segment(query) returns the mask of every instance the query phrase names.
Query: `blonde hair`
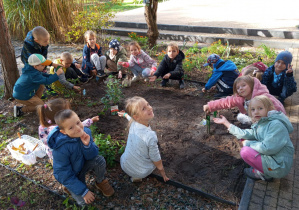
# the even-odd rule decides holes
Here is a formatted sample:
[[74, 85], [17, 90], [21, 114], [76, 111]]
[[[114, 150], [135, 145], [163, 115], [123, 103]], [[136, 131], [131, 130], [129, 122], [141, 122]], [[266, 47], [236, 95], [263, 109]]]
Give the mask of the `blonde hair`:
[[251, 108], [252, 104], [254, 101], [258, 101], [258, 102], [262, 103], [267, 111], [268, 112], [272, 110], [276, 110], [275, 109], [274, 105], [270, 98], [264, 95], [258, 95], [260, 96], [256, 96], [252, 99], [250, 101], [248, 109], [248, 113], [250, 117], [252, 117]]
[[140, 52], [141, 48], [140, 45], [135, 41], [133, 41], [129, 43], [129, 49], [131, 46], [135, 46]]
[[133, 96], [135, 97], [128, 98], [125, 102], [126, 104], [125, 109], [129, 116], [131, 116], [131, 119], [127, 127], [127, 131], [129, 131], [129, 129], [134, 119], [133, 118], [134, 115], [138, 115], [140, 112], [140, 103], [143, 101], [147, 101], [143, 98], [138, 96]]
[[51, 100], [46, 103], [43, 105], [38, 105], [37, 107], [37, 111], [39, 118], [40, 124], [45, 127], [48, 127], [52, 125], [55, 125], [54, 117], [56, 113], [62, 110], [67, 109], [71, 107], [69, 101], [62, 98], [58, 98]]
[[96, 33], [94, 31], [90, 30], [89, 30], [85, 32], [84, 35], [85, 40], [87, 40], [88, 37], [92, 37], [91, 36], [96, 38]]
[[67, 61], [72, 61], [73, 59], [72, 55], [70, 54], [72, 53], [67, 52], [63, 52], [60, 57], [62, 60]]
[[179, 51], [179, 48], [177, 43], [171, 42], [170, 44], [169, 42], [167, 49], [169, 48], [174, 49], [178, 51]]
[[47, 30], [43, 27], [42, 26], [38, 26], [36, 27], [32, 30], [32, 34], [33, 36], [36, 40], [40, 40], [40, 38], [48, 38], [50, 35]]
[[248, 84], [251, 89], [251, 91], [253, 91], [254, 83], [254, 78], [248, 75], [244, 76], [242, 76], [237, 78], [234, 82], [233, 87], [233, 91], [234, 95], [238, 95], [237, 88], [237, 84], [242, 81], [243, 81]]
[[257, 67], [253, 67], [253, 66], [248, 68], [243, 72], [243, 76], [249, 75], [250, 76], [255, 77], [261, 81], [262, 79], [263, 72], [261, 72]]

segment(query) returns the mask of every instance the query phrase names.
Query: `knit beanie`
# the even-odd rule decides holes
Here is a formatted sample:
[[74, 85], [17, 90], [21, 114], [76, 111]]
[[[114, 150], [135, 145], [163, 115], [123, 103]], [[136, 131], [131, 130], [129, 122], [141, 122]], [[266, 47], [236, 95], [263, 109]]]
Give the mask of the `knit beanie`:
[[276, 58], [275, 61], [276, 62], [279, 60], [285, 61], [284, 62], [286, 66], [287, 69], [288, 67], [288, 65], [291, 64], [292, 60], [292, 54], [288, 51], [283, 51], [279, 53]]
[[119, 51], [120, 47], [120, 44], [118, 40], [116, 39], [112, 39], [114, 40], [111, 40], [109, 44], [109, 48], [113, 48], [118, 51]]
[[216, 63], [220, 58], [220, 56], [216, 54], [212, 54], [208, 57], [207, 62], [207, 63], [203, 65], [205, 67], [213, 63]]

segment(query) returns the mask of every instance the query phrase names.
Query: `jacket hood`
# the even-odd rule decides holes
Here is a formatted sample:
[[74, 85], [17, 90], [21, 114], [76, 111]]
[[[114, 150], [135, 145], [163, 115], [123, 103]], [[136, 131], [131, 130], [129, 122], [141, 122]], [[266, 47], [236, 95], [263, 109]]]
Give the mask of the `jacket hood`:
[[[184, 53], [180, 50], [179, 49], [179, 54], [175, 57], [174, 61], [178, 62], [183, 60], [184, 58], [185, 60], [185, 57]], [[171, 60], [167, 54], [166, 53], [166, 58], [167, 62], [170, 62]]]
[[24, 41], [25, 42], [26, 42], [32, 46], [35, 46], [36, 45], [34, 41], [34, 36], [33, 38], [32, 30], [28, 32], [26, 37]]
[[254, 85], [252, 93], [252, 98], [254, 98], [256, 96], [262, 95], [269, 94], [269, 92], [266, 86], [261, 83], [258, 79], [254, 77]]
[[[61, 133], [59, 128], [57, 125], [50, 133], [48, 137], [47, 143], [48, 141], [48, 146], [52, 149], [56, 149], [60, 147], [66, 143], [73, 142], [74, 142], [78, 141], [78, 138], [72, 138], [67, 135]], [[86, 128], [84, 126], [84, 131], [87, 132]]]
[[292, 133], [293, 131], [294, 130], [292, 125], [287, 116], [283, 113], [280, 111], [272, 110], [268, 112], [268, 116], [261, 119], [260, 122], [267, 121], [279, 120], [287, 129], [289, 133]]
[[[214, 70], [217, 71], [233, 71], [237, 69], [237, 66], [234, 64], [235, 63], [229, 60], [225, 61], [221, 59], [219, 59], [214, 65], [213, 63]], [[226, 62], [223, 65], [216, 69], [216, 67], [222, 62]]]

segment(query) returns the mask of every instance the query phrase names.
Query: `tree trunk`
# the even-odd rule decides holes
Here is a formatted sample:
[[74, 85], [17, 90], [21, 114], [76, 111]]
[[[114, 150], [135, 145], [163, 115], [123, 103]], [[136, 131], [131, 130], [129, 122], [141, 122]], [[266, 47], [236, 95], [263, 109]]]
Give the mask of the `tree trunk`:
[[145, 5], [145, 13], [144, 11], [145, 18], [148, 28], [147, 34], [149, 39], [148, 41], [149, 43], [149, 47], [152, 48], [155, 44], [156, 46], [156, 41], [158, 38], [159, 34], [157, 24], [157, 16], [158, 0], [150, 0], [150, 3]]
[[0, 60], [2, 68], [2, 72], [4, 81], [4, 98], [7, 99], [11, 98], [13, 93], [13, 87], [15, 83], [19, 76], [19, 74], [16, 61], [14, 49], [11, 43], [11, 40], [6, 19], [2, 0], [0, 0], [0, 32], [1, 36], [0, 41]]

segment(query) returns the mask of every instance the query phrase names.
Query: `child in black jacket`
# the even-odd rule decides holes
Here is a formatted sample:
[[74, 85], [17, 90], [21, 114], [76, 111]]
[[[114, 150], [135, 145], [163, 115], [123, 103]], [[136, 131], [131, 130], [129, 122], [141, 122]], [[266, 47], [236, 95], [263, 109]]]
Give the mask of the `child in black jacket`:
[[153, 76], [149, 78], [151, 82], [154, 81], [160, 76], [163, 78], [161, 85], [164, 88], [169, 80], [169, 79], [178, 80], [179, 80], [180, 88], [181, 89], [185, 88], [184, 87], [184, 83], [183, 79], [184, 73], [182, 66], [182, 62], [185, 57], [184, 53], [183, 52], [179, 50], [178, 45], [174, 43], [170, 43], [167, 48], [167, 53], [159, 65], [157, 71], [153, 72]]

